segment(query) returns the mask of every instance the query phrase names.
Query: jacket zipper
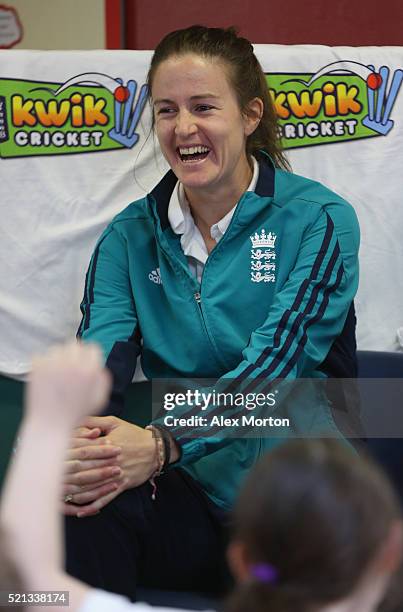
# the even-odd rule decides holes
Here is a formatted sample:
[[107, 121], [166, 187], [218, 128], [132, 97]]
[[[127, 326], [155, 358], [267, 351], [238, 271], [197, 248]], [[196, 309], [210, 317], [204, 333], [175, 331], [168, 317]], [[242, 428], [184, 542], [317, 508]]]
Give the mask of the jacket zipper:
[[[203, 279], [202, 277], [200, 285], [200, 291], [194, 292], [194, 297], [198, 307], [200, 315], [204, 328], [206, 334], [208, 338], [214, 354], [217, 360], [227, 372], [229, 366], [221, 357], [215, 345], [211, 335], [209, 331], [204, 317], [201, 302], [201, 287]], [[222, 246], [223, 241], [228, 237], [230, 228], [231, 228], [237, 215], [237, 211], [236, 210], [224, 235], [221, 239], [216, 247], [220, 245]], [[204, 266], [203, 272], [202, 276], [203, 277], [206, 271], [206, 269], [211, 259], [211, 255], [209, 255]], [[238, 206], [245, 197], [245, 194], [243, 194], [238, 202]], [[214, 256], [214, 250], [213, 253]]]
[[[211, 350], [216, 360], [220, 365], [226, 369], [228, 369], [227, 363], [225, 364], [216, 348], [211, 336], [208, 330], [204, 316], [201, 304], [201, 295], [200, 291], [197, 291], [192, 293], [197, 305], [197, 309], [199, 313], [199, 316]], [[193, 285], [196, 281], [189, 271], [188, 267], [185, 268], [182, 263], [178, 260], [177, 266], [179, 265], [187, 278]], [[175, 253], [169, 253], [160, 240], [159, 243], [161, 250], [167, 255], [168, 260], [172, 262], [172, 258], [175, 257]]]
[[208, 330], [204, 316], [201, 303], [201, 296], [200, 292], [195, 292], [194, 296], [200, 316], [201, 321], [205, 332], [210, 344], [212, 350], [215, 357], [222, 367], [228, 370], [228, 366], [222, 359], [216, 348], [211, 336]]
[[[222, 360], [221, 356], [216, 348], [211, 335], [208, 330], [208, 328], [204, 316], [201, 303], [201, 294], [199, 290], [193, 294], [193, 296], [196, 302], [202, 324], [210, 345], [212, 351], [216, 359], [226, 371], [228, 369], [228, 365]], [[182, 262], [177, 261], [191, 282], [194, 280], [188, 269], [183, 266]], [[165, 253], [169, 260], [172, 261], [172, 256], [176, 255], [169, 253], [165, 247], [161, 244], [161, 240], [158, 240], [161, 248]], [[235, 213], [231, 220], [226, 232], [225, 233], [220, 242], [227, 236], [228, 232], [234, 221]], [[206, 267], [209, 262], [209, 258], [208, 258], [204, 267], [203, 275]], [[243, 194], [238, 203], [238, 204], [242, 201], [246, 194]], [[154, 199], [154, 205], [156, 204]]]

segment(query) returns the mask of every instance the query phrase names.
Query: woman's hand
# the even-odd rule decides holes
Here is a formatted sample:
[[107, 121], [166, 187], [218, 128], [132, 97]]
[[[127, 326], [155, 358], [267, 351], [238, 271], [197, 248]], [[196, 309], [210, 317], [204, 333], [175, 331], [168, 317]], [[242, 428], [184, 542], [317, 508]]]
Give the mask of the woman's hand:
[[122, 471], [118, 464], [118, 457], [121, 451], [119, 447], [112, 446], [106, 437], [100, 437], [102, 432], [99, 428], [80, 427], [75, 429], [65, 464], [65, 472], [63, 492], [64, 499], [70, 499], [69, 503], [64, 503], [63, 510], [64, 514], [78, 514], [75, 505], [87, 504], [107, 494], [117, 490], [121, 482]]
[[[64, 495], [73, 497], [68, 503], [64, 503], [63, 510], [66, 515], [88, 516], [96, 513], [124, 490], [141, 485], [150, 478], [157, 468], [156, 444], [151, 431], [144, 429], [113, 416], [106, 417], [88, 417], [79, 432], [89, 437], [75, 437], [67, 459]], [[103, 436], [91, 438], [90, 430], [102, 432]]]

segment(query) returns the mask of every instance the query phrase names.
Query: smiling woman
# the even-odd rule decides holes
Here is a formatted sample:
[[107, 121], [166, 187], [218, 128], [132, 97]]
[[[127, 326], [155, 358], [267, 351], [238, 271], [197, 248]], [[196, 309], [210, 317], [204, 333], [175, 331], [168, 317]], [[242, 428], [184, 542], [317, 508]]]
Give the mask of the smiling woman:
[[[246, 152], [246, 139], [256, 128], [261, 118], [263, 104], [259, 97], [249, 101], [248, 114], [242, 114], [235, 94], [227, 78], [222, 78], [226, 67], [209, 59], [189, 54], [168, 59], [156, 69], [151, 85], [155, 111], [155, 129], [163, 153], [175, 174], [184, 187], [189, 201], [193, 206], [199, 200], [202, 207], [207, 198], [213, 197], [227, 207], [237, 201], [250, 182], [252, 175]], [[209, 207], [216, 210], [214, 203], [209, 198]], [[220, 211], [215, 212], [219, 217]]]
[[[172, 168], [148, 196], [119, 213], [99, 239], [87, 275], [79, 338], [100, 343], [114, 382], [108, 416], [88, 418], [75, 433], [67, 459], [64, 493], [67, 521], [67, 565], [69, 572], [94, 585], [135, 598], [136, 584], [172, 589], [219, 590], [223, 583], [223, 546], [227, 516], [241, 481], [260, 455], [279, 444], [271, 426], [261, 437], [226, 436], [225, 422], [241, 422], [242, 408], [239, 404], [220, 408], [211, 403], [199, 413], [190, 402], [175, 402], [171, 425], [157, 418], [145, 430], [119, 418], [127, 385], [131, 382], [138, 354], [147, 378], [214, 378], [218, 390], [228, 385], [250, 396], [269, 389], [275, 379], [350, 377], [356, 374], [354, 297], [358, 281], [357, 259], [359, 232], [355, 213], [347, 202], [320, 184], [292, 174], [280, 146], [278, 128], [265, 77], [249, 42], [233, 30], [195, 26], [168, 34], [155, 49], [148, 77], [155, 129], [163, 154]], [[260, 408], [259, 423], [272, 416], [283, 424], [281, 437], [324, 434], [341, 437], [324, 390], [310, 385], [295, 387], [272, 407]]]

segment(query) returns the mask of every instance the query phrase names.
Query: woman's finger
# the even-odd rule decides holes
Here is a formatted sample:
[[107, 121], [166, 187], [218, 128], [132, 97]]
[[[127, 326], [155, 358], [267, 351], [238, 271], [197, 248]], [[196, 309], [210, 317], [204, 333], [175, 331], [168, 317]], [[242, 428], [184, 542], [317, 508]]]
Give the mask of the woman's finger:
[[91, 428], [85, 427], [79, 427], [74, 430], [73, 435], [76, 438], [94, 439], [98, 438], [101, 434], [101, 429], [98, 427]]
[[121, 481], [120, 478], [115, 477], [104, 480], [99, 482], [95, 482], [87, 485], [78, 485], [66, 483], [63, 485], [62, 492], [63, 497], [67, 495], [73, 495], [84, 492], [92, 490], [111, 483], [118, 483]]
[[105, 459], [115, 457], [120, 454], [122, 448], [108, 444], [97, 445], [99, 444], [92, 445], [87, 445], [67, 450], [66, 461], [74, 461], [79, 460], [79, 461], [99, 459]]
[[65, 515], [70, 516], [75, 516], [81, 518], [91, 516], [96, 514], [105, 506], [121, 493], [126, 485], [126, 480], [117, 489], [88, 504], [81, 506], [77, 504], [71, 503], [63, 503], [62, 509]]
[[80, 437], [74, 437], [71, 439], [70, 446], [71, 449], [86, 446], [108, 446], [112, 444], [109, 438], [104, 436], [101, 436], [96, 438]]
[[107, 466], [118, 465], [118, 456], [105, 459], [87, 460], [83, 461], [77, 460], [70, 460], [65, 462], [65, 476], [70, 474], [77, 473], [81, 471], [101, 468]]
[[97, 513], [104, 507], [109, 503], [122, 492], [127, 484], [126, 479], [122, 484], [117, 490], [107, 494], [91, 503], [87, 505], [80, 508], [76, 515], [78, 518], [82, 518], [93, 515]]
[[83, 471], [73, 474], [69, 474], [65, 480], [65, 484], [75, 485], [84, 487], [95, 483], [104, 482], [113, 478], [118, 479], [122, 474], [122, 469], [118, 466], [112, 466], [96, 469]]
[[[107, 484], [103, 484], [100, 486], [86, 491], [78, 489], [73, 493], [69, 493], [65, 494], [64, 499], [65, 503], [76, 505], [85, 505], [90, 503], [118, 489], [121, 483], [116, 482], [110, 482]], [[70, 501], [66, 502], [67, 498]]]

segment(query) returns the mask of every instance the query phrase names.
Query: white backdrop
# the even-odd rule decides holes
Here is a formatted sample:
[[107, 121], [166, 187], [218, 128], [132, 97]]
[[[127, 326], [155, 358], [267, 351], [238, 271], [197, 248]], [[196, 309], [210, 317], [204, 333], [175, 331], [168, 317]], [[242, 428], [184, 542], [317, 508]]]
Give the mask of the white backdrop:
[[[141, 196], [155, 184], [167, 167], [150, 132], [150, 114], [147, 104], [136, 129], [140, 139], [133, 147], [76, 154], [32, 155], [16, 158], [7, 157], [6, 134], [2, 134], [1, 111], [0, 119], [0, 373], [18, 377], [28, 372], [31, 355], [54, 343], [74, 336], [80, 320], [79, 304], [82, 297], [85, 272], [96, 239], [113, 216], [130, 202]], [[399, 91], [392, 110], [393, 129], [385, 136], [300, 148], [288, 152], [294, 172], [322, 181], [350, 201], [357, 211], [362, 233], [360, 289], [356, 300], [359, 349], [402, 350], [397, 334], [398, 328], [403, 327], [403, 204], [402, 200], [403, 148], [403, 91]], [[151, 51], [97, 51], [73, 52], [1, 51], [0, 57], [0, 112], [9, 102], [10, 94], [4, 95], [5, 79], [42, 81], [61, 84], [82, 73], [102, 73], [125, 83], [130, 79], [144, 83]], [[331, 62], [346, 60], [389, 67], [392, 73], [403, 66], [403, 48], [351, 48], [347, 47], [256, 45], [256, 51], [266, 73], [314, 73]]]

